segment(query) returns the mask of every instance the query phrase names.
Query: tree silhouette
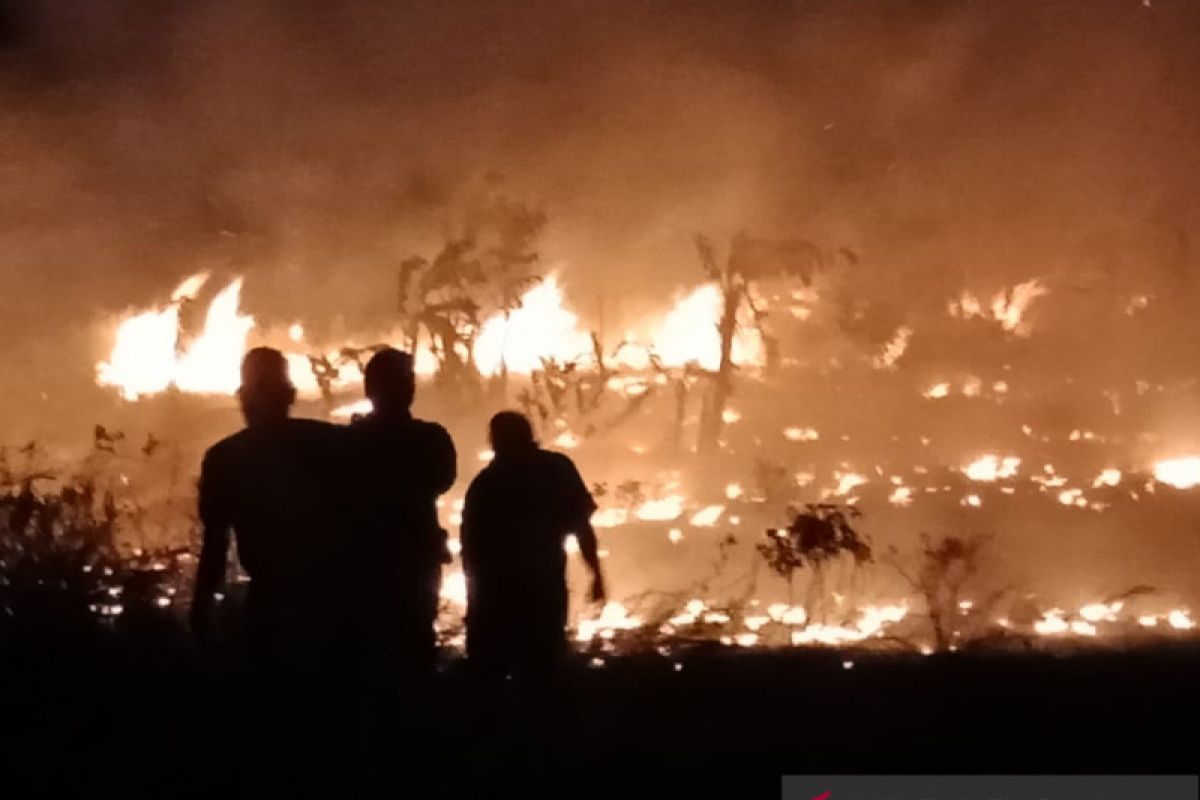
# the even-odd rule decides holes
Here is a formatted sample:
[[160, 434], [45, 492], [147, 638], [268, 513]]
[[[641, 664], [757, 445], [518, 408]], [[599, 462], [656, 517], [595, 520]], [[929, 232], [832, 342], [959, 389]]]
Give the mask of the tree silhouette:
[[755, 238], [740, 232], [732, 239], [726, 259], [722, 265], [712, 241], [702, 235], [697, 235], [696, 244], [701, 266], [708, 278], [717, 284], [722, 294], [722, 310], [717, 326], [720, 343], [718, 368], [712, 375], [713, 383], [712, 393], [701, 414], [699, 450], [708, 451], [716, 447], [723, 429], [723, 417], [729, 398], [733, 392], [733, 345], [739, 325], [738, 319], [743, 306], [749, 310], [754, 325], [763, 337], [769, 356], [776, 350], [775, 344], [766, 333], [763, 326], [767, 312], [754, 302], [753, 288], [755, 283], [772, 278], [789, 277], [798, 279], [806, 286], [810, 285], [815, 274], [824, 269], [826, 261], [820, 249], [810, 242], [799, 239], [775, 241]]

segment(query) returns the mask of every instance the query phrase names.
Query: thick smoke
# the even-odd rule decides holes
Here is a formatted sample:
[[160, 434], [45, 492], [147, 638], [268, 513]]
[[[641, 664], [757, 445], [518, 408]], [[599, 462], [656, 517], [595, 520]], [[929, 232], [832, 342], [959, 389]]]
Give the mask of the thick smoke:
[[673, 287], [697, 280], [693, 233], [804, 236], [829, 248], [848, 246], [862, 257], [856, 290], [887, 305], [895, 317], [937, 307], [964, 286], [988, 290], [1039, 275], [1050, 278], [1069, 333], [1097, 292], [1192, 298], [1191, 240], [1200, 218], [1200, 159], [1193, 144], [1200, 132], [1200, 9], [1182, 0], [835, 2], [538, 2], [513, 5], [439, 1], [367, 6], [278, 0], [178, 4], [146, 0], [33, 0], [0, 5], [0, 242], [5, 280], [0, 350], [15, 365], [5, 416], [27, 423], [42, 399], [83, 393], [102, 347], [92, 326], [105, 315], [160, 296], [182, 276], [200, 269], [249, 275], [246, 303], [259, 317], [365, 329], [391, 321], [397, 260], [438, 241], [460, 199], [489, 174], [503, 174], [507, 191], [544, 203], [552, 219], [543, 255], [562, 264], [576, 306], [590, 320], [614, 324], [666, 302]]

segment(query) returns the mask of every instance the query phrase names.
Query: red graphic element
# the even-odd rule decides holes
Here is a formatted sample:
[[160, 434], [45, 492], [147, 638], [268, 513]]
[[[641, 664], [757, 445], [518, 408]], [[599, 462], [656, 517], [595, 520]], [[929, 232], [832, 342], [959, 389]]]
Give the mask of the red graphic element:
[[831, 796], [831, 791], [828, 791], [818, 796], [811, 799], [813, 800], [828, 800]]

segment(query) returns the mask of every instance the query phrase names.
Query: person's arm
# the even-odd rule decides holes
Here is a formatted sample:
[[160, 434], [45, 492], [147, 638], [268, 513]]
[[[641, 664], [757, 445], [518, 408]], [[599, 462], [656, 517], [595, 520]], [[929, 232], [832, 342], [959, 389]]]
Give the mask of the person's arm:
[[583, 560], [590, 570], [593, 578], [590, 594], [591, 602], [603, 602], [607, 598], [605, 582], [598, 552], [598, 543], [594, 529], [589, 519], [575, 526], [575, 534]]
[[215, 593], [222, 587], [226, 570], [228, 556], [230, 524], [216, 485], [213, 466], [207, 456], [202, 466], [199, 493], [199, 511], [202, 528], [202, 547], [194, 585], [194, 590], [189, 620], [192, 633], [203, 641], [209, 636]]
[[592, 584], [589, 596], [592, 602], [603, 602], [607, 596], [604, 577], [599, 557], [597, 536], [590, 520], [597, 507], [595, 501], [573, 462], [565, 456], [561, 456], [564, 467], [562, 472], [565, 483], [563, 490], [570, 516], [574, 519], [569, 528], [576, 538], [582, 558], [592, 574]]

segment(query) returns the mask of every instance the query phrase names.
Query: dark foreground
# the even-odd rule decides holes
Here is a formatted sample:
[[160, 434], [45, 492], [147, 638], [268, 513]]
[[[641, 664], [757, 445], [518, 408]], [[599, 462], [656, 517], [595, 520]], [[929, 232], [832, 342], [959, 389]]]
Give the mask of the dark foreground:
[[[485, 719], [468, 707], [461, 662], [449, 661], [435, 686], [437, 713], [424, 749], [380, 743], [385, 756], [373, 760], [370, 779], [393, 795], [420, 784], [416, 796], [481, 796], [515, 788], [525, 797], [543, 790], [558, 796], [779, 796], [779, 775], [787, 773], [1194, 773], [1195, 726], [1200, 717], [1200, 646], [1178, 644], [1149, 648], [1051, 654], [1040, 652], [919, 657], [810, 650], [775, 652], [700, 650], [667, 659], [654, 655], [607, 659], [602, 667], [578, 665], [578, 729], [540, 738], [490, 712]], [[36, 782], [44, 792], [63, 789], [139, 795], [208, 790], [219, 796], [255, 788], [248, 766], [270, 743], [246, 740], [240, 707], [223, 689], [220, 669], [177, 637], [131, 644], [108, 635], [86, 645], [31, 646], [28, 642], [0, 641], [0, 754], [5, 784]], [[322, 773], [349, 788], [358, 772], [331, 759]], [[558, 764], [558, 776], [548, 778], [549, 764]]]

